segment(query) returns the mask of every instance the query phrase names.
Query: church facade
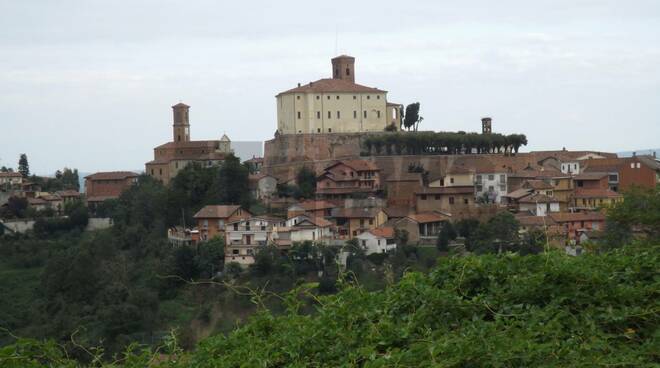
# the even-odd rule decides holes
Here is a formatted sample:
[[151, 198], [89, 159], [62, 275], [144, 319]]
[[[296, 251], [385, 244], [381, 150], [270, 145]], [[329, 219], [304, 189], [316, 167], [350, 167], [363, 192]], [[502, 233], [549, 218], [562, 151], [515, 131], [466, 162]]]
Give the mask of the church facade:
[[154, 148], [154, 159], [145, 164], [146, 174], [151, 176], [167, 184], [185, 167], [189, 164], [195, 162], [205, 167], [222, 164], [226, 156], [232, 152], [230, 139], [224, 134], [220, 140], [212, 140], [194, 141], [190, 139], [189, 106], [183, 103], [179, 103], [171, 107], [173, 110], [173, 140]]
[[347, 55], [342, 55], [332, 59], [332, 78], [325, 78], [282, 92], [276, 96], [277, 104], [278, 134], [313, 134], [375, 132], [384, 131], [387, 126], [393, 124], [398, 131], [400, 119], [400, 110], [401, 104], [387, 103], [387, 91], [355, 83], [355, 58]]

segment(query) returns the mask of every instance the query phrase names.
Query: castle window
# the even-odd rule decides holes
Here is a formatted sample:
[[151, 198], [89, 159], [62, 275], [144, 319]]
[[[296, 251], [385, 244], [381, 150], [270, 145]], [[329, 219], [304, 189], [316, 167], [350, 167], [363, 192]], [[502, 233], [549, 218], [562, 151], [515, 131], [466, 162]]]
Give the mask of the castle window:
[[317, 119], [320, 119], [321, 117], [321, 112], [319, 111], [318, 110], [316, 116], [317, 114]]
[[370, 97], [371, 96], [367, 95], [367, 99], [370, 99]]
[[337, 112], [336, 116], [337, 114], [337, 119], [341, 118], [340, 117], [340, 111], [337, 111]]
[[337, 94], [336, 99], [339, 100], [340, 98], [339, 94], [338, 96]]
[[367, 118], [367, 112], [366, 109], [363, 113], [364, 118]]
[[331, 116], [331, 111], [328, 111], [328, 117], [330, 120]]
[[381, 112], [379, 111], [381, 110], [377, 111], [377, 118], [380, 118]]
[[328, 128], [328, 132], [332, 132], [331, 128]]
[[301, 119], [301, 113], [299, 110], [297, 113], [297, 118], [300, 119]]
[[319, 128], [317, 128], [317, 133], [320, 133], [321, 131], [321, 129]]
[[353, 113], [353, 117], [356, 118], [357, 118], [357, 111], [354, 110]]

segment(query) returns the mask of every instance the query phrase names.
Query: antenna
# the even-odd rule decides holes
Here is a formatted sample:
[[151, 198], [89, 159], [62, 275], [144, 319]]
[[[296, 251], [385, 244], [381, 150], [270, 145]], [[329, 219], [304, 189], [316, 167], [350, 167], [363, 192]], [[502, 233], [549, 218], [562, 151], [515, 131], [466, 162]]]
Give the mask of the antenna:
[[334, 54], [335, 56], [338, 55], [338, 27], [336, 23], [335, 30], [335, 49]]

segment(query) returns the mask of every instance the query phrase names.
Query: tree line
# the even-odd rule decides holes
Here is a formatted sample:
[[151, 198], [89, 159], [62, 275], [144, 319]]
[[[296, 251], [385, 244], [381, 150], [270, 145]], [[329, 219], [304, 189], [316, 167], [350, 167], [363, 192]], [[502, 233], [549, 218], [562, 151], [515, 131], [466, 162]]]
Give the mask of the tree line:
[[367, 136], [362, 142], [362, 155], [415, 155], [428, 154], [433, 155], [478, 153], [476, 154], [499, 153], [509, 154], [518, 153], [520, 147], [528, 144], [525, 134], [515, 134], [505, 135], [498, 133], [481, 134], [472, 132], [468, 133], [462, 132], [390, 132]]

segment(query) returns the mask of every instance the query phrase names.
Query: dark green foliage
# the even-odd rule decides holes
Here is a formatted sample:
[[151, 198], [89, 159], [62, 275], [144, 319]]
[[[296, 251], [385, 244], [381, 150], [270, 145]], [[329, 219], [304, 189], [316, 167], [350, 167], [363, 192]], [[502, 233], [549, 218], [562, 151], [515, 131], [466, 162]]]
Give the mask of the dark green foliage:
[[214, 277], [216, 273], [221, 271], [224, 267], [224, 252], [225, 242], [223, 237], [216, 237], [208, 241], [199, 244], [197, 248], [197, 255], [195, 261], [196, 267], [199, 271], [199, 276], [206, 279]]
[[606, 237], [606, 242], [609, 247], [618, 247], [630, 240], [633, 236], [633, 232], [649, 240], [654, 241], [660, 240], [660, 185], [650, 189], [635, 187], [624, 193], [624, 200], [618, 203], [607, 211]]
[[505, 251], [516, 251], [520, 241], [518, 230], [519, 230], [519, 223], [511, 213], [507, 212], [500, 212], [492, 218], [486, 223], [481, 223], [469, 237], [467, 242], [468, 250], [480, 253], [489, 253]]
[[405, 116], [403, 122], [403, 126], [409, 130], [413, 127], [416, 132], [419, 122], [423, 119], [419, 115], [420, 105], [419, 101], [414, 103], [410, 104], [406, 107]]
[[459, 236], [466, 238], [470, 237], [473, 232], [477, 229], [479, 225], [479, 221], [476, 219], [463, 219], [455, 222], [455, 228]]
[[72, 190], [79, 191], [80, 187], [78, 169], [65, 168], [62, 170], [56, 170], [54, 177], [43, 177], [34, 175], [29, 178], [29, 180], [40, 187], [42, 191], [53, 192], [63, 190]]
[[362, 142], [363, 154], [370, 155], [399, 155], [403, 154], [412, 155], [435, 155], [458, 154], [468, 154], [474, 152], [482, 154], [493, 153], [513, 154], [518, 152], [519, 146], [527, 144], [527, 139], [522, 135], [514, 134], [505, 136], [498, 133], [483, 134], [477, 133], [453, 132], [399, 132], [367, 136]]
[[219, 204], [239, 204], [245, 208], [249, 208], [252, 201], [248, 185], [249, 168], [233, 155], [229, 155], [220, 167], [219, 171], [207, 195], [208, 203]]
[[38, 218], [35, 222], [33, 230], [36, 236], [43, 238], [49, 237], [61, 232], [68, 232], [73, 230], [82, 231], [86, 228], [89, 220], [89, 216], [87, 208], [83, 202], [78, 200], [66, 204], [64, 210], [65, 217], [51, 217], [53, 218], [42, 217]]
[[302, 167], [297, 174], [296, 180], [300, 191], [300, 197], [308, 199], [313, 199], [316, 189], [316, 176], [314, 172], [310, 169], [306, 167]]
[[30, 173], [28, 160], [27, 155], [23, 153], [22, 155], [21, 153], [18, 163], [18, 172], [25, 178], [29, 177]]
[[444, 222], [440, 232], [439, 232], [436, 244], [438, 250], [445, 252], [449, 250], [448, 246], [450, 241], [456, 239], [457, 235], [456, 231], [453, 226], [451, 222]]
[[337, 292], [337, 282], [338, 280], [333, 277], [324, 277], [319, 281], [319, 285], [318, 287], [319, 293], [324, 294], [332, 294], [336, 292]]
[[28, 206], [28, 202], [26, 198], [10, 197], [7, 202], [6, 206], [0, 207], [0, 218], [10, 219], [17, 218], [25, 218], [27, 214]]
[[197, 263], [195, 261], [195, 253], [192, 248], [187, 246], [177, 247], [174, 252], [174, 256], [175, 274], [185, 280], [192, 280], [199, 275], [199, 271], [197, 267]]

